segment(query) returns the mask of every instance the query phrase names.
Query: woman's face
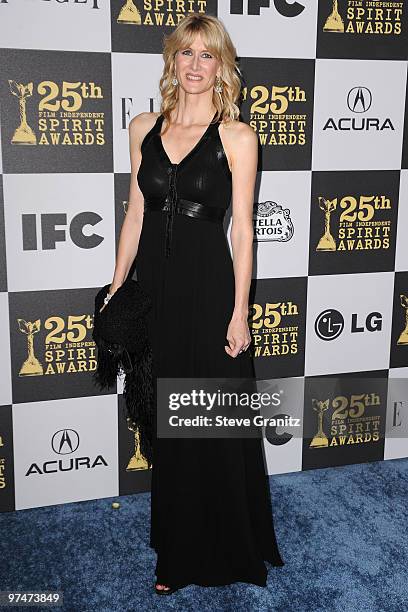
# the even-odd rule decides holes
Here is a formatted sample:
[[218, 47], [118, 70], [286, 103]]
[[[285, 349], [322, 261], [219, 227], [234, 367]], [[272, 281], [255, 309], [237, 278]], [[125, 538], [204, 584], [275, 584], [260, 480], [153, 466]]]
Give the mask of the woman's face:
[[190, 47], [179, 49], [175, 57], [175, 69], [177, 78], [181, 87], [188, 93], [200, 93], [213, 87], [217, 73], [220, 76], [219, 62], [212, 53], [206, 50], [205, 46], [200, 34], [197, 34], [193, 42]]

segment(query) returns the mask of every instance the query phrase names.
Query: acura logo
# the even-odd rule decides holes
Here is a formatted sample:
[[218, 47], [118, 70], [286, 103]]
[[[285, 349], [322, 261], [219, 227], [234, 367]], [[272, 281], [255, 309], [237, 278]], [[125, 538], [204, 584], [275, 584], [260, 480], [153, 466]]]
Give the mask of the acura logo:
[[[370, 109], [372, 104], [372, 93], [367, 87], [357, 86], [349, 90], [347, 97], [347, 104], [348, 108], [354, 115], [350, 116], [328, 117], [323, 126], [323, 131], [332, 130], [335, 132], [342, 131], [348, 131], [364, 133], [370, 131], [381, 132], [385, 130], [389, 130], [396, 131], [390, 117], [372, 116], [363, 115]], [[361, 117], [356, 115], [362, 115]]]
[[78, 433], [74, 430], [70, 429], [63, 429], [54, 433], [51, 443], [52, 448], [54, 452], [61, 455], [70, 454], [74, 452], [78, 449], [79, 445], [79, 437]]
[[55, 458], [37, 461], [32, 462], [24, 476], [38, 477], [39, 475], [74, 472], [85, 471], [103, 466], [109, 468], [109, 464], [103, 455], [99, 454], [95, 456], [83, 455], [84, 456], [72, 455], [78, 449], [80, 440], [78, 432], [72, 429], [62, 429], [55, 432], [52, 437], [51, 442], [52, 450], [57, 454], [62, 456]]
[[358, 86], [351, 89], [348, 94], [347, 99], [347, 103], [348, 107], [352, 112], [357, 113], [363, 113], [367, 111], [371, 107], [372, 99], [372, 95], [369, 89], [361, 86]]

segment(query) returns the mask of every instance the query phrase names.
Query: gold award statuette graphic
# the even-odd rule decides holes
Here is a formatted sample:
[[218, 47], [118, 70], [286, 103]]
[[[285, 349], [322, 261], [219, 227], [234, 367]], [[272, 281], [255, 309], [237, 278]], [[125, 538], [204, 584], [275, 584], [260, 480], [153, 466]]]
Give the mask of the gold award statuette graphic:
[[19, 376], [32, 376], [43, 375], [43, 367], [37, 358], [34, 353], [34, 335], [40, 331], [40, 319], [38, 319], [34, 322], [28, 322], [23, 319], [18, 319], [18, 325], [21, 332], [26, 334], [27, 338], [28, 354], [26, 359], [23, 363], [19, 372]]
[[344, 33], [344, 22], [338, 10], [338, 0], [333, 0], [332, 5], [332, 10], [330, 14], [327, 18], [325, 23], [323, 27], [323, 31], [342, 33]]
[[146, 459], [142, 454], [140, 448], [140, 437], [139, 430], [131, 420], [132, 419], [127, 418], [127, 424], [129, 430], [135, 432], [135, 451], [129, 462], [127, 467], [127, 471], [134, 471], [144, 469], [149, 469], [148, 463]]
[[317, 412], [318, 422], [318, 429], [311, 442], [309, 446], [311, 448], [319, 448], [328, 447], [328, 439], [326, 435], [323, 430], [323, 414], [329, 407], [329, 399], [323, 402], [319, 400], [313, 399], [312, 402], [313, 409]]
[[134, 4], [133, 0], [126, 0], [125, 4], [121, 8], [119, 15], [117, 19], [117, 23], [122, 23], [136, 25], [141, 25], [141, 16], [139, 11]]
[[33, 92], [33, 84], [32, 82], [25, 85], [18, 83], [10, 79], [8, 80], [10, 88], [12, 94], [18, 98], [19, 102], [20, 125], [16, 129], [10, 144], [29, 145], [33, 145], [37, 144], [36, 136], [32, 129], [27, 123], [26, 108], [26, 102], [27, 98], [31, 97]]
[[402, 345], [407, 345], [408, 343], [408, 296], [404, 295], [405, 294], [400, 294], [400, 298], [402, 307], [405, 309], [405, 327], [401, 333], [397, 341], [397, 344]]
[[320, 239], [315, 251], [336, 251], [336, 244], [334, 239], [330, 231], [330, 216], [332, 212], [336, 209], [337, 201], [335, 200], [328, 200], [321, 196], [318, 197], [320, 209], [324, 211], [324, 233]]

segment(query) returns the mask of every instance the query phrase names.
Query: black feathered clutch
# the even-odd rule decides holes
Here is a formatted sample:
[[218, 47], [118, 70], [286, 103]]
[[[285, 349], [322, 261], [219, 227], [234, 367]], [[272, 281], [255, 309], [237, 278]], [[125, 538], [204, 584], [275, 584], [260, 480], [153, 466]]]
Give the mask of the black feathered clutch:
[[94, 381], [100, 389], [111, 387], [116, 383], [117, 376], [125, 373], [123, 392], [125, 403], [125, 415], [139, 432], [140, 451], [150, 465], [152, 464], [154, 423], [153, 410], [152, 354], [147, 331], [146, 316], [152, 305], [151, 298], [141, 286], [139, 280], [127, 279], [115, 292], [104, 309], [100, 312], [109, 289], [110, 285], [106, 285], [99, 290], [95, 298], [94, 326], [92, 335], [97, 347], [97, 366], [93, 376]]

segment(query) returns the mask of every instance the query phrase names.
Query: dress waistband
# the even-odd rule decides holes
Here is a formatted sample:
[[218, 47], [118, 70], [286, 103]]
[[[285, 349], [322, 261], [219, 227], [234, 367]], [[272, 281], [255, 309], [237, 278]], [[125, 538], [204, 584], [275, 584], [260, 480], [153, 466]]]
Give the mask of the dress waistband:
[[[222, 222], [226, 211], [222, 208], [204, 205], [182, 198], [177, 198], [175, 201], [175, 212], [201, 219], [218, 222]], [[161, 198], [149, 198], [144, 200], [144, 210], [155, 210], [170, 211], [171, 205], [170, 198], [166, 197]]]
[[144, 203], [144, 211], [155, 210], [167, 211], [167, 215], [165, 245], [165, 256], [168, 257], [171, 249], [173, 220], [175, 212], [199, 219], [204, 219], [219, 223], [222, 223], [225, 214], [225, 210], [220, 208], [203, 205], [202, 204], [178, 197], [176, 193], [174, 181], [170, 183], [170, 194], [165, 197], [153, 198], [145, 198]]

